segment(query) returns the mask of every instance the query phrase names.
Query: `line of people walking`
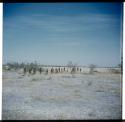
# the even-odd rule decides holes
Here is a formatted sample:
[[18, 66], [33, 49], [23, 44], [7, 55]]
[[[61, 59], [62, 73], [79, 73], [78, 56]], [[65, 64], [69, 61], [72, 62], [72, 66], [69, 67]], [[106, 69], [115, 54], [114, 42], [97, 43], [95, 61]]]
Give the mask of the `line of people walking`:
[[44, 71], [45, 74], [52, 73], [50, 74], [57, 73], [69, 72], [72, 73], [80, 72], [83, 70], [80, 68], [76, 67], [68, 68], [70, 67], [65, 68], [67, 67], [61, 68], [63, 67], [59, 68], [61, 67], [57, 68], [52, 68], [54, 67], [50, 68], [43, 68], [39, 67], [41, 68], [34, 68], [36, 67], [29, 68], [25, 67], [23, 68], [24, 74], [25, 75], [27, 73], [32, 74], [36, 74], [36, 72], [39, 72], [41, 75]]

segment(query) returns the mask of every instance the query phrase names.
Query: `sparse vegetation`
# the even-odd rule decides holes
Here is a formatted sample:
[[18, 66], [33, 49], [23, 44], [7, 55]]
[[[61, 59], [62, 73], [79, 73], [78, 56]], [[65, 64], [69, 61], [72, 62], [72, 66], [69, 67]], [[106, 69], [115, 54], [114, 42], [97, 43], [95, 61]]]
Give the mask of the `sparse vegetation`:
[[110, 72], [114, 74], [118, 74], [122, 72], [121, 71], [120, 69], [116, 69], [112, 68], [108, 70], [110, 71]]
[[[14, 70], [13, 72], [11, 71], [3, 72], [3, 81], [4, 79], [3, 86], [3, 99], [3, 118], [6, 119], [13, 119], [13, 115], [17, 120], [16, 113], [19, 117], [20, 116], [17, 112], [15, 113], [12, 111], [7, 115], [5, 112], [10, 110], [19, 111], [22, 113], [22, 119], [27, 119], [28, 114], [26, 113], [32, 113], [30, 117], [34, 120], [34, 116], [39, 118], [45, 118], [50, 119], [46, 112], [53, 117], [52, 118], [53, 120], [56, 114], [57, 119], [63, 118], [64, 119], [67, 117], [71, 118], [75, 116], [73, 114], [72, 116], [72, 111], [75, 111], [76, 119], [83, 118], [90, 118], [88, 117], [95, 118], [93, 117], [98, 118], [99, 111], [103, 112], [105, 114], [100, 114], [100, 118], [104, 118], [108, 114], [110, 119], [110, 117], [115, 118], [119, 118], [121, 115], [119, 106], [121, 106], [119, 101], [121, 97], [120, 86], [121, 82], [120, 81], [120, 74], [115, 74], [111, 75], [111, 71], [109, 75], [105, 74], [96, 74], [93, 76], [90, 74], [75, 73], [75, 77], [76, 78], [72, 77], [71, 72], [67, 73], [68, 72], [65, 73], [61, 72], [60, 74], [56, 73], [51, 74], [50, 72], [46, 75], [46, 69], [48, 69], [49, 68], [44, 68], [44, 73], [39, 74], [41, 73], [37, 72], [35, 75], [31, 75], [27, 72], [25, 76], [21, 74]], [[88, 112], [85, 111], [89, 109], [91, 109], [90, 111], [95, 111], [94, 116]], [[60, 112], [65, 113], [64, 116], [60, 117]], [[110, 104], [108, 103], [113, 100], [115, 101]], [[109, 112], [109, 108], [114, 108], [110, 110]], [[53, 69], [57, 69], [54, 66]], [[91, 105], [91, 108], [87, 107]], [[68, 117], [67, 115], [67, 111], [68, 109]], [[111, 114], [114, 113], [114, 110], [116, 114]], [[48, 70], [50, 71], [50, 70], [52, 67]], [[31, 77], [27, 77], [28, 75]], [[106, 97], [104, 97], [105, 95], [106, 93]], [[100, 110], [100, 106], [102, 109]], [[41, 113], [39, 114], [39, 110]], [[40, 115], [44, 115], [42, 117]], [[61, 67], [63, 70], [64, 68]], [[87, 70], [88, 71], [89, 67]], [[9, 117], [7, 116], [10, 115]]]

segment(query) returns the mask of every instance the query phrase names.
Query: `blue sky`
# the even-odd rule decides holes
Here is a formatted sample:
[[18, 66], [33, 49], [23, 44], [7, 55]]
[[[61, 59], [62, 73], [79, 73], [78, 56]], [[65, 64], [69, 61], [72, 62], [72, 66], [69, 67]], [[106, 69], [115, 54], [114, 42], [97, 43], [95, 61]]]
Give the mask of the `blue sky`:
[[23, 62], [34, 62], [35, 60], [39, 63], [44, 64], [49, 64], [66, 65], [70, 61], [77, 64], [86, 66], [92, 64], [99, 66], [115, 66], [120, 63], [120, 58], [121, 56], [120, 51], [121, 47], [122, 21], [122, 3], [12, 3], [4, 3], [3, 26], [3, 61], [4, 63], [12, 61]]

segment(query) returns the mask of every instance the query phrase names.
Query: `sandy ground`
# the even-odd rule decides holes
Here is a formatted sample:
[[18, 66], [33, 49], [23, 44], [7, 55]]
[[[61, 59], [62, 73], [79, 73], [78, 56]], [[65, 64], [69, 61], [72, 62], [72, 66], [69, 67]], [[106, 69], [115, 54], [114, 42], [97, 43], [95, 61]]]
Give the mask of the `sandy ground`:
[[9, 119], [14, 120], [20, 119], [21, 120], [33, 119], [34, 120], [43, 119], [41, 120], [48, 119], [122, 119], [121, 104], [121, 74], [105, 74], [100, 73], [92, 75], [88, 74], [77, 74], [73, 75], [69, 74], [51, 74], [47, 75], [43, 74], [29, 75], [24, 76], [19, 72], [9, 71], [5, 71], [7, 72], [3, 72], [3, 84], [2, 115], [3, 120]]

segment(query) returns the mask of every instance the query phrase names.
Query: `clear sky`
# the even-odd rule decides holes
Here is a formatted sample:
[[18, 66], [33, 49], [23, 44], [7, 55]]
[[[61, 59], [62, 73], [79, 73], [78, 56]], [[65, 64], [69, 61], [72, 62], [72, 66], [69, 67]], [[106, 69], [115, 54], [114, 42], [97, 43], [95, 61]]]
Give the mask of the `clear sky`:
[[90, 64], [94, 64], [98, 66], [115, 66], [119, 64], [121, 55], [120, 53], [121, 45], [122, 37], [121, 39], [122, 31], [122, 3], [4, 3], [3, 23], [3, 61], [4, 63], [12, 61], [21, 62], [32, 62], [36, 61], [42, 64], [49, 64], [66, 65], [70, 61], [77, 64], [86, 66]]

